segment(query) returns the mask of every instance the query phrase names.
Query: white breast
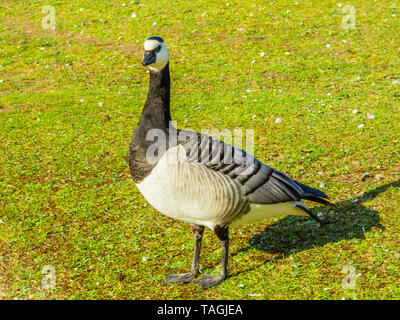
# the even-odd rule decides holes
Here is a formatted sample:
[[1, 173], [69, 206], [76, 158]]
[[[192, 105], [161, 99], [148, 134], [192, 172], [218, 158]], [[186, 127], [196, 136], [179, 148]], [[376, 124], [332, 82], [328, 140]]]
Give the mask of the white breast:
[[244, 191], [240, 184], [226, 176], [218, 172], [213, 171], [201, 164], [187, 162], [185, 150], [180, 146], [176, 147], [170, 148], [160, 160], [150, 173], [142, 182], [137, 184], [137, 187], [149, 203], [156, 209], [162, 213], [172, 218], [193, 224], [204, 225], [212, 229], [216, 224], [225, 224], [230, 222], [249, 210], [248, 198], [244, 196]]

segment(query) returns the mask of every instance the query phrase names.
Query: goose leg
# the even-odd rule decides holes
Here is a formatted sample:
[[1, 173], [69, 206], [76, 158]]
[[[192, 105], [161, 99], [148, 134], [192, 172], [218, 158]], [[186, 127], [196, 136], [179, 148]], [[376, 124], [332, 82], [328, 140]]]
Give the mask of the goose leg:
[[214, 232], [220, 240], [221, 250], [222, 251], [221, 258], [221, 270], [219, 275], [211, 274], [206, 274], [201, 278], [193, 283], [198, 284], [204, 289], [217, 285], [228, 277], [228, 263], [229, 241], [229, 227], [223, 227], [217, 226], [214, 228]]
[[186, 283], [192, 281], [199, 273], [200, 268], [199, 261], [201, 246], [202, 237], [204, 232], [204, 226], [192, 226], [194, 243], [194, 248], [191, 268], [190, 272], [179, 274], [168, 274], [166, 283], [172, 283], [179, 282]]

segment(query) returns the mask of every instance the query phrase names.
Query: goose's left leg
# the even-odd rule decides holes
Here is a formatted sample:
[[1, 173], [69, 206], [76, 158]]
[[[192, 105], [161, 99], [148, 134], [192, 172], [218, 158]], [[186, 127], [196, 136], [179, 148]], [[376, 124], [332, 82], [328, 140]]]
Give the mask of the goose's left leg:
[[219, 275], [211, 274], [205, 274], [203, 277], [193, 283], [201, 285], [200, 286], [204, 289], [217, 285], [228, 277], [228, 273], [229, 237], [229, 227], [227, 226], [225, 227], [217, 226], [214, 228], [214, 232], [217, 236], [219, 238], [222, 252], [221, 263], [221, 270]]
[[199, 274], [200, 268], [199, 260], [201, 247], [201, 243], [204, 231], [204, 226], [192, 226], [194, 243], [194, 249], [192, 261], [191, 269], [188, 273], [176, 274], [167, 274], [168, 280], [164, 283], [168, 283], [181, 282], [186, 283], [192, 281]]

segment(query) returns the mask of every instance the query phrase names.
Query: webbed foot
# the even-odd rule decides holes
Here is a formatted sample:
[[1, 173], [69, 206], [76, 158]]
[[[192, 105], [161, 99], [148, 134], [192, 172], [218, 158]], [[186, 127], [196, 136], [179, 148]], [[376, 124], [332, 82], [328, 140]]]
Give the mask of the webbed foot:
[[222, 281], [226, 279], [226, 276], [225, 275], [217, 274], [219, 275], [211, 274], [205, 274], [204, 276], [194, 282], [194, 284], [199, 284], [203, 290], [217, 285], [221, 283]]
[[175, 274], [167, 274], [167, 278], [168, 278], [164, 283], [164, 284], [169, 283], [187, 283], [193, 280], [196, 276], [193, 272], [187, 272], [189, 273]]

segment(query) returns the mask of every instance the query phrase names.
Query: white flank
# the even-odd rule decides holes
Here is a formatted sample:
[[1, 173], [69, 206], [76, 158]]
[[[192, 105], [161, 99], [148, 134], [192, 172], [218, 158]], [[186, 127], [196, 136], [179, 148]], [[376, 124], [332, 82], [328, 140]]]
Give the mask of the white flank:
[[211, 229], [218, 224], [227, 224], [236, 216], [241, 214], [248, 207], [248, 203], [244, 193], [243, 189], [239, 183], [220, 173], [210, 170], [202, 164], [188, 163], [185, 150], [182, 146], [178, 146], [167, 150], [167, 151], [150, 173], [137, 187], [149, 203], [156, 209], [162, 213], [172, 218], [189, 223], [194, 224], [207, 226]]
[[230, 226], [238, 226], [265, 219], [265, 218], [286, 215], [292, 215], [307, 216], [307, 213], [300, 209], [295, 205], [305, 206], [303, 202], [299, 201], [300, 202], [289, 201], [291, 202], [287, 202], [272, 204], [250, 204], [251, 210], [247, 213], [231, 223]]
[[295, 205], [305, 206], [303, 202], [295, 201], [273, 204], [249, 204], [241, 185], [224, 174], [211, 170], [201, 164], [187, 162], [186, 152], [182, 146], [169, 148], [151, 172], [142, 182], [137, 184], [138, 189], [150, 204], [163, 214], [177, 220], [196, 225], [203, 225], [212, 229], [217, 225], [229, 224], [233, 226], [241, 225], [275, 216], [288, 215], [308, 215]]

